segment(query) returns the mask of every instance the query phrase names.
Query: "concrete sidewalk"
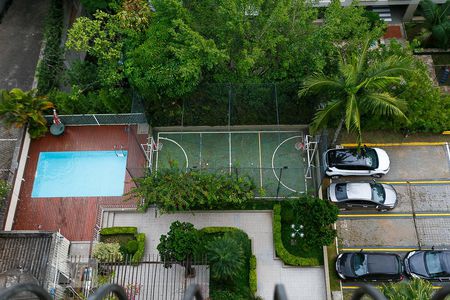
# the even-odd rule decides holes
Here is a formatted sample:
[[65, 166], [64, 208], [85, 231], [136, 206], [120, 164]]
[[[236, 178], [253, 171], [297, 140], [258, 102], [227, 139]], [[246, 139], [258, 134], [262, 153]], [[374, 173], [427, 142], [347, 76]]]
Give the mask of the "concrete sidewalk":
[[167, 214], [155, 217], [155, 209], [150, 209], [144, 214], [133, 212], [114, 212], [114, 226], [136, 226], [140, 232], [144, 232], [147, 236], [146, 255], [156, 254], [160, 236], [167, 233], [171, 223], [177, 220], [194, 224], [197, 229], [209, 226], [225, 226], [238, 227], [247, 233], [252, 241], [253, 252], [257, 258], [258, 288], [258, 294], [265, 299], [272, 299], [275, 285], [279, 283], [284, 283], [289, 299], [312, 299], [317, 300], [326, 299], [324, 272], [323, 267], [311, 268], [285, 267], [280, 260], [274, 258], [274, 252], [272, 222], [272, 211], [250, 211], [242, 212], [238, 211], [210, 212]]
[[0, 56], [0, 89], [11, 89], [16, 87], [26, 90], [32, 89], [33, 81], [40, 50], [43, 38], [43, 27], [49, 6], [49, 0], [35, 0], [31, 1], [25, 0], [13, 0], [11, 5], [6, 12], [0, 25], [0, 43], [1, 47]]

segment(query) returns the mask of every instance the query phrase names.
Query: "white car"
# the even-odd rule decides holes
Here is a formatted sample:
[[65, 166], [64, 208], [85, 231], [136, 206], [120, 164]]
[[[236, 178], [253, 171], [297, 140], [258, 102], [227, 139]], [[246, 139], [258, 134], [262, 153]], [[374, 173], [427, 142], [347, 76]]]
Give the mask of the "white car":
[[394, 188], [390, 185], [373, 182], [374, 183], [359, 183], [354, 182], [350, 183], [332, 183], [328, 189], [328, 199], [340, 208], [349, 209], [353, 208], [358, 209], [373, 208], [381, 211], [393, 209], [397, 203], [397, 194]]
[[383, 149], [377, 148], [373, 148], [361, 147], [358, 152], [357, 148], [337, 149], [329, 149], [324, 154], [324, 160], [326, 169], [324, 173], [333, 178], [337, 178], [341, 176], [370, 176], [379, 178], [389, 172], [390, 166], [390, 160], [387, 154]]

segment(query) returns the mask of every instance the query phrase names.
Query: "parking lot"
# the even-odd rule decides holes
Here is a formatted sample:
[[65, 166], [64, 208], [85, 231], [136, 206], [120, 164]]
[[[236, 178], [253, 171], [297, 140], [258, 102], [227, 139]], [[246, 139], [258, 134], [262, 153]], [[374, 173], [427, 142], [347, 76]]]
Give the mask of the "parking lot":
[[[339, 252], [363, 250], [367, 251], [388, 252], [394, 252], [399, 254], [403, 257], [406, 253], [415, 249], [429, 249], [433, 246], [437, 249], [450, 249], [450, 152], [446, 143], [439, 145], [401, 146], [381, 146], [389, 155], [391, 162], [391, 168], [389, 173], [378, 181], [385, 183], [392, 184], [397, 191], [398, 201], [397, 207], [391, 211], [386, 212], [368, 211], [341, 211], [337, 223]], [[343, 282], [344, 295], [359, 284], [355, 282]], [[369, 181], [373, 178], [363, 178], [350, 177], [337, 180], [350, 182], [361, 181]]]

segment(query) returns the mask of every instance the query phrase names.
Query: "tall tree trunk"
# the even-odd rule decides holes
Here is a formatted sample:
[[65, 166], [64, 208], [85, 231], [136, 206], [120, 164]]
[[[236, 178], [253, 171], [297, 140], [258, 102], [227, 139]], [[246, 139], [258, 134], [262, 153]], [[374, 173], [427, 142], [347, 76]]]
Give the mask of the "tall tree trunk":
[[345, 117], [342, 117], [336, 130], [334, 134], [334, 135], [331, 145], [334, 148], [336, 146], [337, 140], [339, 136], [343, 126], [345, 119]]

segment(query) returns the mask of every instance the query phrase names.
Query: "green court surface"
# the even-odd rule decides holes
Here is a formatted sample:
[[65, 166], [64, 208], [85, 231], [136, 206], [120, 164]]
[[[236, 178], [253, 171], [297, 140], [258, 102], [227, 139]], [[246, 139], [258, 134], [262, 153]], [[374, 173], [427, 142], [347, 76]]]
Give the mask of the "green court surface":
[[303, 141], [303, 133], [298, 131], [242, 131], [240, 132], [159, 132], [157, 139], [159, 149], [156, 153], [156, 169], [169, 167], [171, 163], [176, 163], [181, 169], [194, 169], [211, 172], [223, 172], [232, 174], [247, 175], [251, 177], [256, 185], [265, 191], [261, 196], [273, 198], [277, 196], [282, 197], [293, 196], [299, 193], [305, 193], [307, 188], [305, 176], [306, 166], [306, 152], [301, 148]]

